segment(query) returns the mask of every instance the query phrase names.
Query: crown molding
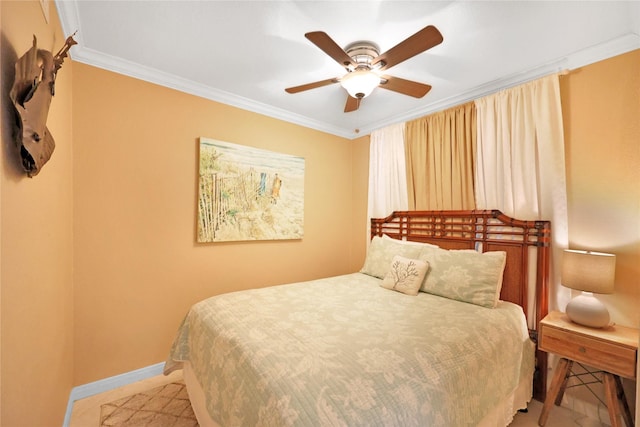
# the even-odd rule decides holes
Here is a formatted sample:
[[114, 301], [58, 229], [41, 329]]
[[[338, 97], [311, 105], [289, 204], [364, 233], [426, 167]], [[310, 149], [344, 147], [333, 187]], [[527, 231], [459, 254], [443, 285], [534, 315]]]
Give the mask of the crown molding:
[[480, 98], [504, 89], [522, 84], [553, 73], [574, 69], [640, 48], [640, 37], [637, 33], [629, 32], [617, 38], [573, 53], [540, 66], [504, 77], [469, 89], [458, 95], [441, 100], [396, 116], [391, 116], [386, 120], [359, 127], [359, 132], [339, 127], [246, 98], [213, 88], [155, 69], [89, 49], [84, 46], [77, 7], [75, 1], [55, 1], [64, 33], [71, 34], [77, 30], [76, 40], [78, 44], [71, 49], [69, 54], [73, 60], [197, 96], [302, 126], [349, 139], [355, 139], [392, 124], [414, 119]]
[[602, 44], [595, 45], [564, 57], [559, 58], [544, 65], [507, 76], [482, 85], [474, 87], [458, 95], [440, 100], [425, 107], [412, 110], [404, 114], [391, 117], [384, 121], [360, 128], [361, 134], [368, 134], [374, 131], [396, 123], [412, 120], [496, 93], [496, 92], [523, 84], [554, 73], [570, 71], [603, 60], [635, 50], [640, 48], [640, 35], [631, 32]]
[[220, 90], [149, 67], [142, 66], [136, 63], [89, 49], [76, 46], [72, 60], [155, 84], [199, 97], [285, 121], [346, 138], [351, 138], [351, 132], [316, 120], [243, 97]]
[[78, 11], [75, 1], [55, 1], [57, 8], [64, 34], [72, 34], [77, 31], [75, 38], [78, 43], [70, 50], [69, 55], [73, 61], [79, 62], [138, 79], [207, 99], [302, 126], [349, 139], [359, 136], [350, 130], [330, 125], [326, 123], [246, 98], [188, 80], [150, 67], [146, 67], [128, 60], [109, 55], [84, 47]]

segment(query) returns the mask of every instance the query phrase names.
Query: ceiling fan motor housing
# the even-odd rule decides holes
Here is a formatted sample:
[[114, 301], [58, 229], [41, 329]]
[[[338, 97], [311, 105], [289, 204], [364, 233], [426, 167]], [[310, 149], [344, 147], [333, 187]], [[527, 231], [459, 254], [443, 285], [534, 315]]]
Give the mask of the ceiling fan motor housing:
[[352, 65], [346, 68], [351, 72], [355, 69], [359, 69], [363, 68], [367, 70], [372, 70], [372, 63], [373, 59], [379, 56], [379, 47], [372, 42], [366, 41], [360, 41], [349, 44], [345, 49], [345, 52], [351, 57], [356, 66], [354, 69]]

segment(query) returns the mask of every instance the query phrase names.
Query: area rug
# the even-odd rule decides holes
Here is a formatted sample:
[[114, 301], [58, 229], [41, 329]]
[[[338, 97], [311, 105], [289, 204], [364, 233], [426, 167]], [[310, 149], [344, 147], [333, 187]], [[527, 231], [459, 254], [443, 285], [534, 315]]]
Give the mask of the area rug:
[[161, 427], [199, 427], [191, 406], [185, 384], [181, 382], [174, 382], [108, 403], [101, 406], [100, 427], [142, 427], [146, 426]]

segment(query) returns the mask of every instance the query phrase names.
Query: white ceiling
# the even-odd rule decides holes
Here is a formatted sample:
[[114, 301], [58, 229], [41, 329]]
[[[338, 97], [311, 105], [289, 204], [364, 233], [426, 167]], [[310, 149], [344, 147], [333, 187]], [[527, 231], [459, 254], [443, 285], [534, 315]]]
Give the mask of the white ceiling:
[[[56, 0], [65, 35], [78, 31], [75, 38], [79, 43], [70, 50], [71, 59], [189, 93], [344, 137], [353, 138], [394, 123], [415, 118], [563, 69], [572, 69], [632, 50], [640, 48], [640, 2], [613, 1], [364, 1], [124, 1]], [[344, 75], [344, 69], [303, 36], [308, 31], [325, 31], [341, 48], [357, 40], [372, 40], [384, 52], [427, 25], [437, 26], [444, 38], [443, 43], [386, 71], [391, 75], [430, 84], [434, 87], [424, 98], [418, 99], [377, 88], [355, 112], [343, 113], [347, 93], [337, 83], [297, 94], [287, 94], [284, 88]]]

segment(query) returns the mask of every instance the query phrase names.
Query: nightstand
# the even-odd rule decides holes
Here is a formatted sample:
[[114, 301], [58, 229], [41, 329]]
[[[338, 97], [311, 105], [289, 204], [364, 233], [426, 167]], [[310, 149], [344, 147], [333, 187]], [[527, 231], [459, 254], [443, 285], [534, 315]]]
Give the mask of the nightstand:
[[628, 427], [633, 427], [633, 420], [624, 393], [620, 377], [637, 379], [636, 365], [639, 335], [638, 329], [615, 325], [600, 329], [585, 327], [572, 322], [564, 313], [550, 312], [540, 323], [538, 346], [540, 350], [556, 354], [560, 357], [538, 421], [539, 425], [544, 427], [553, 404], [557, 405], [561, 403], [573, 363], [578, 362], [602, 370], [602, 374], [606, 400], [612, 427], [621, 426], [619, 419], [621, 414]]

